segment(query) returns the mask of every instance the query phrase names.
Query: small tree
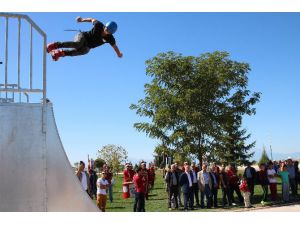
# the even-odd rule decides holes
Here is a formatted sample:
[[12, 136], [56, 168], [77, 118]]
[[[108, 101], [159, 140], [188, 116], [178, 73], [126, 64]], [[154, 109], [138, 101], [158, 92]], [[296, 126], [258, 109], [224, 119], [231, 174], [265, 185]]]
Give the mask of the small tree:
[[270, 160], [268, 156], [264, 145], [263, 148], [263, 149], [261, 157], [258, 163], [259, 165], [263, 164], [267, 164]]
[[114, 173], [118, 173], [122, 168], [122, 163], [125, 163], [128, 157], [128, 152], [121, 146], [114, 145], [110, 144], [110, 145], [103, 146], [98, 152], [99, 158], [103, 159], [112, 169], [112, 170]]
[[101, 158], [97, 158], [94, 162], [94, 166], [99, 172], [103, 166], [106, 162], [102, 159]]

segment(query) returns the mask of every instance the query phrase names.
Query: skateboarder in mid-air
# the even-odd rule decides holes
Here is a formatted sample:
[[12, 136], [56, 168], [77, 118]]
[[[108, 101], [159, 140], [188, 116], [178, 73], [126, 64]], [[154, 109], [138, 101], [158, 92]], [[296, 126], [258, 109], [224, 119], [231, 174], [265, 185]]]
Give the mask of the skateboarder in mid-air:
[[[57, 42], [51, 43], [47, 45], [47, 52], [51, 54], [54, 61], [57, 61], [60, 57], [69, 56], [75, 56], [87, 54], [91, 49], [102, 45], [106, 43], [109, 43], [115, 51], [119, 58], [123, 57], [123, 55], [120, 51], [116, 44], [115, 39], [113, 35], [117, 29], [117, 25], [114, 21], [109, 22], [105, 25], [97, 20], [92, 18], [85, 18], [77, 17], [76, 20], [78, 22], [92, 22], [94, 26], [90, 31], [86, 32], [80, 32], [75, 36], [74, 41], [64, 42]], [[70, 49], [65, 49], [61, 50], [58, 48], [72, 48]]]

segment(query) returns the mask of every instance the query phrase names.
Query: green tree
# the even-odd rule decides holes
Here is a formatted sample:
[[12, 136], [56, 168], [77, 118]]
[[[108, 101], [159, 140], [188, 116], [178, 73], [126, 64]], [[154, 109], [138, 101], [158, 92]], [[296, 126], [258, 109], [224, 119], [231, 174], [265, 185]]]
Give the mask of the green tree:
[[103, 146], [99, 151], [98, 149], [98, 154], [99, 158], [103, 159], [112, 169], [113, 173], [117, 173], [123, 168], [122, 164], [123, 164], [127, 161], [128, 157], [128, 152], [121, 146], [114, 145], [110, 144], [110, 145]]
[[97, 169], [99, 172], [105, 163], [106, 163], [105, 160], [101, 159], [102, 158], [97, 158], [94, 162], [94, 167], [97, 168]]
[[149, 137], [159, 139], [163, 145], [166, 145], [171, 152], [180, 152], [185, 151], [187, 156], [191, 154], [196, 156], [201, 164], [204, 157], [211, 152], [223, 132], [223, 126], [227, 119], [240, 120], [243, 114], [252, 113], [251, 107], [259, 98], [259, 93], [255, 93], [250, 96], [250, 91], [246, 89], [247, 85], [247, 74], [251, 67], [246, 63], [240, 63], [229, 59], [229, 54], [226, 52], [216, 52], [203, 54], [198, 57], [189, 56], [185, 57], [180, 54], [172, 52], [161, 53], [151, 59], [146, 61], [146, 74], [152, 78], [150, 83], [145, 84], [145, 97], [129, 107], [140, 116], [149, 118], [149, 122], [138, 122], [133, 125], [138, 131], [145, 132]]
[[228, 164], [233, 163], [237, 164], [238, 165], [244, 165], [248, 163], [250, 159], [254, 154], [255, 153], [250, 150], [255, 146], [255, 142], [250, 142], [252, 143], [247, 144], [247, 139], [249, 139], [251, 135], [249, 134], [245, 134], [247, 133], [246, 129], [240, 129], [238, 125], [233, 125], [228, 127], [224, 128], [222, 135], [219, 139], [219, 143], [217, 148], [216, 149], [215, 153], [215, 157], [217, 157], [220, 162]]
[[267, 154], [265, 146], [263, 146], [263, 149], [261, 157], [258, 163], [259, 165], [263, 164], [267, 164], [270, 160], [270, 159]]

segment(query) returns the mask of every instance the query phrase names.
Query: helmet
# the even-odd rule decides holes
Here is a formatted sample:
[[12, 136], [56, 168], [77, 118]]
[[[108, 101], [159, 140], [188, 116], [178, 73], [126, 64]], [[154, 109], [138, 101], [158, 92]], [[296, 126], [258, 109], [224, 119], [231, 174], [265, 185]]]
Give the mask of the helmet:
[[111, 21], [106, 23], [106, 27], [109, 33], [111, 34], [115, 33], [117, 29], [117, 24], [115, 23], [117, 22]]

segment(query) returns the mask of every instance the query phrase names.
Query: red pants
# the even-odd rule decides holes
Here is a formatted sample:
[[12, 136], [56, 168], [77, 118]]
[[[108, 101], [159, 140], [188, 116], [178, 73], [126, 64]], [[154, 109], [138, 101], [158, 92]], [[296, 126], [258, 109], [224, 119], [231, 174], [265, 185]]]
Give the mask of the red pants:
[[270, 184], [271, 199], [272, 201], [276, 201], [277, 199], [277, 183], [270, 183], [269, 186]]

